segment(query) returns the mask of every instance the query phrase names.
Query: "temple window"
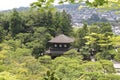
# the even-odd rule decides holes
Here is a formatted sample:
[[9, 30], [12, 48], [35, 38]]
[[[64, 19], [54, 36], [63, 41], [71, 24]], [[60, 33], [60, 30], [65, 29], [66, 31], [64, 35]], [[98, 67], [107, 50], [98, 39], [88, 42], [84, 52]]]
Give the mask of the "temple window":
[[59, 47], [62, 47], [61, 43], [60, 45], [59, 43]]
[[64, 47], [67, 47], [66, 43], [65, 45], [64, 43]]
[[57, 47], [57, 44], [54, 44], [54, 47]]

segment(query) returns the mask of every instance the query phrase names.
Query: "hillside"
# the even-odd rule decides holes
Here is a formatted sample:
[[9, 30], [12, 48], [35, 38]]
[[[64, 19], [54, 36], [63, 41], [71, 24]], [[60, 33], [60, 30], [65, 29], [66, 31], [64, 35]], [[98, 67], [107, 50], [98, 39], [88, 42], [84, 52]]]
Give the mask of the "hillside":
[[113, 27], [113, 31], [117, 34], [120, 34], [120, 27], [117, 25], [119, 25], [120, 15], [117, 10], [116, 12], [115, 10], [113, 11], [105, 11], [93, 8], [90, 8], [84, 7], [81, 9], [78, 8], [82, 5], [82, 6], [86, 6], [83, 4], [70, 4], [72, 5], [68, 4], [63, 5], [57, 6], [58, 10], [62, 11], [60, 10], [66, 10], [68, 14], [69, 13], [72, 17], [72, 24], [75, 26], [79, 26], [83, 25], [83, 22], [86, 21], [90, 24], [90, 23], [99, 22], [110, 22]]
[[[57, 11], [61, 11], [66, 10], [66, 12], [70, 14], [72, 18], [72, 25], [77, 26], [78, 26], [78, 27], [83, 25], [83, 22], [88, 22], [86, 23], [91, 24], [97, 22], [110, 22], [113, 27], [113, 31], [117, 34], [120, 34], [120, 29], [119, 24], [120, 16], [119, 12], [114, 10], [115, 11], [107, 11], [99, 10], [94, 8], [90, 8], [84, 7], [80, 9], [78, 8], [81, 6], [85, 6], [84, 2], [83, 4], [69, 4], [59, 5], [55, 7], [59, 10]], [[27, 7], [21, 7], [16, 9], [18, 10], [16, 11], [25, 11], [30, 9]], [[6, 10], [2, 12], [7, 12], [11, 10]]]

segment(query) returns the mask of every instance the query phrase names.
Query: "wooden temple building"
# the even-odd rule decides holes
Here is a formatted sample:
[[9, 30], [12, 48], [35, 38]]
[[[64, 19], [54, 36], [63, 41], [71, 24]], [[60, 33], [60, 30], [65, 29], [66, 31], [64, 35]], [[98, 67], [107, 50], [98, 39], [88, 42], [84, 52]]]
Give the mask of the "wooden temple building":
[[49, 45], [49, 49], [50, 50], [46, 51], [46, 54], [50, 55], [52, 57], [56, 57], [61, 55], [65, 52], [69, 50], [70, 50], [71, 46], [71, 43], [74, 42], [74, 39], [67, 36], [63, 34], [59, 35], [49, 41], [48, 40]]

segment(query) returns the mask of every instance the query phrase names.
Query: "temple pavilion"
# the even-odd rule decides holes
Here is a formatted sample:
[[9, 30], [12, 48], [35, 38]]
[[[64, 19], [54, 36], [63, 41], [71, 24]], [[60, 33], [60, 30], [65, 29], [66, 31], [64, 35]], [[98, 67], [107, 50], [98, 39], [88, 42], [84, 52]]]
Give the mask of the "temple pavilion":
[[59, 35], [55, 37], [49, 41], [47, 42], [51, 45], [49, 45], [49, 50], [45, 52], [48, 54], [52, 56], [52, 57], [56, 57], [61, 55], [65, 52], [69, 50], [70, 50], [71, 46], [71, 43], [74, 42], [74, 39], [63, 34]]

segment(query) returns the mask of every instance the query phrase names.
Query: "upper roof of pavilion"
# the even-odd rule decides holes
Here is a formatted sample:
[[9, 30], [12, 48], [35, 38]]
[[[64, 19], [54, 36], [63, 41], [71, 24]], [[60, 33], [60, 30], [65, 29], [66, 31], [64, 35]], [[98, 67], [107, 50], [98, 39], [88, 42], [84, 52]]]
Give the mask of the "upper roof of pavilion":
[[63, 34], [61, 34], [57, 36], [49, 41], [47, 42], [52, 43], [70, 43], [74, 42], [74, 38], [69, 37]]

